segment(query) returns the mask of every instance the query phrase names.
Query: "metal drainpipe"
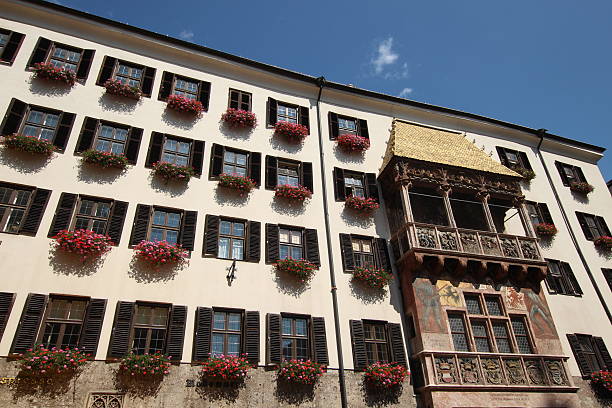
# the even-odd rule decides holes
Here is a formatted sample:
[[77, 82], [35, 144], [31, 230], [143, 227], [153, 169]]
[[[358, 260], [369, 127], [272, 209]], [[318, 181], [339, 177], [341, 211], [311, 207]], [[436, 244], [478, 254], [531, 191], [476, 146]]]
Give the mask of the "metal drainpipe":
[[319, 90], [317, 100], [317, 121], [319, 141], [320, 164], [323, 200], [323, 207], [325, 224], [327, 248], [330, 278], [336, 340], [338, 360], [339, 384], [342, 408], [348, 408], [347, 402], [343, 356], [338, 308], [337, 291], [332, 250], [332, 246], [327, 199], [327, 192], [325, 168], [325, 159], [324, 154], [320, 112], [320, 101], [323, 88], [326, 82], [325, 78], [322, 76], [316, 79]]
[[561, 211], [562, 217], [570, 235], [572, 241], [590, 280], [604, 309], [610, 322], [612, 322], [612, 316], [603, 296], [598, 286], [581, 249], [579, 246], [576, 236], [569, 222], [569, 219], [560, 199], [560, 198], [544, 159], [540, 149], [544, 139], [545, 129], [539, 129], [539, 134], [540, 140], [537, 146], [537, 154], [544, 169], [549, 183], [551, 187], [556, 200], [557, 204]]

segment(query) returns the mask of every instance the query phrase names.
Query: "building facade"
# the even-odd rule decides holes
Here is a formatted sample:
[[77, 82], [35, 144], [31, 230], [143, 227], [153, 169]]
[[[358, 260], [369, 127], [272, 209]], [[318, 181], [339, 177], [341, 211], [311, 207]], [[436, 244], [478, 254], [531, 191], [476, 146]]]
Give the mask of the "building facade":
[[[605, 149], [517, 125], [349, 87], [237, 57], [46, 2], [4, 0], [0, 20], [2, 147], [0, 154], [0, 219], [3, 280], [0, 290], [1, 405], [22, 407], [280, 406], [565, 407], [600, 406], [586, 379], [593, 372], [612, 368], [608, 347], [612, 342], [610, 319], [610, 252], [597, 244], [608, 235], [612, 200], [597, 164]], [[36, 345], [82, 347], [93, 360], [61, 387], [46, 386], [25, 375], [14, 357]], [[240, 388], [200, 380], [199, 364], [216, 354], [243, 354], [256, 367]], [[174, 364], [164, 379], [130, 386], [120, 379], [119, 361], [131, 351], [137, 354], [163, 352]], [[85, 229], [109, 236], [114, 245], [102, 258], [82, 260], [55, 248], [57, 233]], [[329, 367], [315, 388], [297, 389], [276, 380], [277, 365], [289, 359], [308, 359]], [[134, 256], [140, 241], [167, 241], [188, 251], [187, 263], [153, 267]], [[369, 387], [362, 371], [379, 360], [411, 368], [411, 379], [386, 393]], [[7, 142], [15, 134], [46, 140], [56, 148], [50, 157], [17, 151]], [[273, 266], [285, 258], [304, 258], [319, 269], [305, 283]], [[57, 84], [34, 73], [41, 62], [74, 70], [76, 85]], [[254, 112], [258, 123], [252, 130], [237, 130], [221, 120], [228, 107]], [[394, 278], [384, 289], [372, 288], [353, 278], [362, 267], [391, 271]], [[155, 174], [159, 161], [192, 167], [193, 176], [186, 182], [168, 181]], [[171, 110], [168, 101], [174, 94], [200, 102], [205, 112], [195, 117]], [[223, 173], [249, 176], [255, 187], [242, 195], [220, 185]], [[282, 185], [303, 186], [312, 194], [302, 205], [274, 197]], [[279, 121], [303, 125], [309, 134], [299, 144], [274, 133]], [[83, 160], [104, 151], [124, 157], [126, 169], [102, 168]], [[370, 217], [357, 214], [345, 205], [348, 197], [371, 198], [381, 205]], [[340, 148], [339, 137], [349, 134], [366, 137], [368, 148], [362, 153]], [[109, 94], [109, 79], [132, 85], [131, 97]], [[554, 224], [555, 237], [542, 237], [544, 224]], [[585, 183], [594, 187], [589, 194], [577, 192]]]

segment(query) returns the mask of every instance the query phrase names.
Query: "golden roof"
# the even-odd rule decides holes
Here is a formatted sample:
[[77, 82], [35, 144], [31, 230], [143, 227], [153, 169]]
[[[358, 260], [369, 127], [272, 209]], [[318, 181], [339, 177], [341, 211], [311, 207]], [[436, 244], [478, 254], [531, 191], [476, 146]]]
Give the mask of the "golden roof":
[[383, 163], [382, 170], [394, 156], [464, 168], [508, 176], [521, 177], [520, 175], [494, 160], [486, 153], [469, 140], [461, 133], [453, 132], [396, 120], [393, 120], [391, 133]]

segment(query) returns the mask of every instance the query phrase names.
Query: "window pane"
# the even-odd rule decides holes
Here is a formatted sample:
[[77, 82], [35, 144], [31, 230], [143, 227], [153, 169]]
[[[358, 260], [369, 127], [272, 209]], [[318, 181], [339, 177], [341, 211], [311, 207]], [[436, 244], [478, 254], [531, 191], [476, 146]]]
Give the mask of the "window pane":
[[23, 130], [23, 133], [25, 136], [36, 137], [38, 133], [38, 128], [35, 127], [30, 125], [26, 125]]
[[61, 342], [60, 347], [65, 348], [74, 348], [78, 346], [78, 341], [80, 336], [81, 328], [81, 324], [66, 324], [64, 334]]
[[239, 222], [237, 223], [233, 223], [233, 235], [241, 237], [244, 236], [244, 224]]
[[75, 223], [74, 230], [84, 229], [88, 229], [89, 227], [89, 219], [87, 218], [77, 217]]
[[298, 359], [305, 360], [309, 358], [307, 340], [305, 339], [297, 339], [295, 340], [296, 344], [296, 358]]
[[41, 343], [47, 348], [54, 347], [57, 343], [59, 335], [61, 328], [61, 323], [46, 323], [45, 329]]
[[302, 248], [300, 247], [291, 247], [291, 258], [296, 259], [302, 259], [303, 257]]
[[220, 224], [220, 233], [226, 235], [230, 235], [231, 233], [231, 222], [227, 221], [221, 221]]
[[237, 313], [230, 313], [229, 316], [229, 325], [228, 329], [231, 330], [236, 331], [240, 331], [241, 327], [241, 315]]
[[165, 326], [167, 322], [168, 313], [168, 309], [160, 307], [157, 307], [152, 310], [152, 324], [155, 325], [161, 326]]
[[282, 342], [282, 348], [283, 358], [287, 360], [292, 359], [293, 357], [292, 349], [292, 345], [293, 341], [290, 339], [283, 339]]
[[296, 333], [294, 334], [302, 336], [306, 336], [307, 332], [307, 323], [305, 319], [296, 319], [295, 321]]
[[482, 311], [478, 295], [474, 296], [465, 295], [465, 299], [468, 312], [468, 313], [472, 314], [476, 314], [480, 315], [483, 314]]
[[19, 209], [9, 209], [10, 213], [4, 229], [5, 232], [18, 232], [24, 215], [26, 211]]
[[289, 257], [289, 247], [285, 245], [280, 245], [279, 250], [279, 259], [285, 259]]
[[51, 302], [49, 314], [49, 318], [58, 319], [63, 319], [67, 317], [69, 309], [69, 305], [67, 300], [61, 299], [53, 299]]
[[86, 306], [86, 302], [84, 301], [70, 301], [69, 304], [67, 319], [72, 320], [83, 320], [85, 312]]
[[94, 220], [92, 224], [92, 231], [99, 234], [104, 234], [106, 231], [106, 221], [96, 220]]
[[289, 239], [290, 234], [289, 230], [281, 229], [280, 228], [279, 235], [280, 242], [286, 243], [290, 242]]
[[213, 356], [217, 356], [225, 354], [224, 345], [224, 335], [219, 333], [213, 333], [212, 336], [212, 352]]
[[175, 244], [178, 242], [178, 232], [176, 231], [167, 231], [166, 236], [166, 240], [168, 243]]
[[45, 119], [43, 124], [46, 126], [55, 128], [59, 120], [59, 116], [54, 114], [46, 114]]
[[227, 149], [224, 154], [224, 162], [229, 163], [235, 163], [235, 153], [231, 151], [227, 151]]
[[28, 117], [27, 122], [37, 124], [42, 124], [44, 118], [44, 114], [42, 112], [33, 110], [29, 113]]
[[501, 316], [503, 315], [499, 301], [499, 299], [495, 297], [488, 297], [488, 296], [484, 298], [486, 303], [488, 314], [491, 315], [497, 316]]
[[225, 330], [226, 313], [222, 312], [215, 312], [214, 314], [213, 329], [224, 330]]
[[292, 333], [292, 319], [288, 318], [283, 318], [282, 321], [282, 334], [285, 335], [291, 335]]
[[219, 243], [218, 254], [219, 258], [229, 259], [230, 243], [230, 238], [225, 237], [221, 237], [220, 239], [219, 237]]
[[151, 338], [149, 349], [149, 354], [153, 354], [157, 352], [164, 352], [165, 334], [165, 329], [152, 329]]
[[232, 242], [232, 259], [241, 260], [245, 259], [244, 258], [244, 241], [240, 239], [233, 239]]
[[232, 355], [238, 355], [240, 352], [240, 336], [235, 334], [229, 334], [228, 337], [228, 349], [227, 354]]
[[163, 230], [155, 228], [153, 228], [151, 229], [150, 240], [154, 242], [163, 241]]
[[146, 350], [146, 342], [148, 331], [148, 329], [142, 328], [135, 328], [134, 333], [133, 350], [134, 354], [140, 355], [145, 354]]
[[472, 321], [471, 324], [477, 351], [482, 352], [491, 352], [490, 346], [488, 340], [488, 335], [485, 322], [481, 321]]

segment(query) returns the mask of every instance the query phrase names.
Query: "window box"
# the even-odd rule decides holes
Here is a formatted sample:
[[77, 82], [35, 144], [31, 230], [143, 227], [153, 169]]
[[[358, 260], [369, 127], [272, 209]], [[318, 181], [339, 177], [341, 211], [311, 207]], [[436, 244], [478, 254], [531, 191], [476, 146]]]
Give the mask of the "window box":
[[346, 208], [350, 209], [363, 215], [370, 215], [379, 208], [379, 204], [377, 202], [374, 198], [368, 198], [356, 196], [350, 196], [346, 198], [345, 204]]
[[161, 177], [167, 181], [170, 180], [176, 180], [188, 182], [191, 177], [195, 175], [194, 169], [189, 166], [181, 166], [173, 163], [165, 162], [157, 162], [153, 164], [153, 173], [157, 176]]
[[516, 166], [511, 166], [510, 169], [521, 175], [526, 182], [530, 182], [531, 180], [535, 178], [536, 175], [534, 171], [530, 169], [514, 165]]
[[543, 237], [552, 237], [556, 235], [558, 231], [554, 224], [544, 223], [541, 223], [534, 225], [535, 231], [538, 236]]
[[241, 195], [248, 194], [255, 186], [255, 182], [246, 176], [234, 175], [222, 173], [219, 177], [219, 186], [240, 191]]
[[170, 357], [160, 353], [139, 355], [130, 353], [120, 360], [120, 373], [125, 373], [134, 376], [146, 376], [150, 378], [152, 376], [162, 377], [169, 374], [170, 364]]
[[201, 372], [203, 379], [210, 381], [217, 381], [234, 383], [243, 381], [252, 365], [245, 357], [226, 355], [216, 357], [212, 357], [207, 361], [203, 363]]
[[277, 375], [278, 380], [288, 382], [297, 385], [313, 385], [317, 383], [319, 379], [326, 371], [325, 366], [316, 362], [309, 360], [291, 360], [281, 363]]
[[357, 135], [347, 134], [343, 134], [337, 137], [337, 143], [338, 147], [344, 151], [349, 153], [362, 152], [370, 148], [370, 142], [367, 138]]
[[303, 186], [284, 185], [280, 185], [275, 188], [275, 197], [297, 202], [302, 202], [311, 197], [312, 193], [309, 189]]
[[20, 361], [20, 367], [23, 372], [28, 373], [34, 377], [55, 377], [59, 374], [73, 374], [81, 367], [86, 364], [89, 356], [77, 348], [69, 349], [46, 348], [41, 345], [27, 350], [24, 354], [20, 354], [19, 363]]
[[595, 246], [602, 249], [607, 250], [608, 250], [612, 249], [612, 237], [608, 236], [599, 236], [601, 237], [597, 238], [593, 241]]
[[76, 74], [73, 70], [66, 68], [57, 68], [54, 64], [50, 63], [38, 63], [34, 65], [33, 70], [36, 78], [53, 81], [62, 82], [70, 86], [74, 86], [77, 79]]
[[257, 119], [255, 114], [250, 111], [231, 108], [228, 108], [226, 112], [222, 115], [222, 119], [229, 127], [237, 129], [251, 129], [256, 127], [257, 123]]
[[360, 281], [364, 283], [368, 286], [372, 288], [381, 289], [388, 285], [393, 278], [393, 275], [386, 270], [372, 266], [368, 266], [364, 267], [356, 267], [353, 273], [353, 279]]
[[89, 258], [93, 258], [100, 257], [111, 249], [111, 247], [114, 245], [109, 235], [100, 234], [84, 229], [80, 229], [73, 231], [65, 230], [61, 230], [54, 238], [56, 242], [56, 249], [80, 256], [84, 262]]
[[306, 136], [308, 136], [309, 132], [308, 128], [300, 124], [296, 123], [292, 123], [283, 121], [278, 121], [274, 126], [275, 131], [275, 135], [283, 137], [291, 142], [297, 143], [301, 143]]
[[299, 281], [303, 283], [310, 279], [315, 272], [319, 267], [315, 264], [310, 262], [304, 259], [295, 259], [288, 257], [289, 258], [281, 259], [277, 260], [274, 265], [277, 271], [286, 273], [295, 276]]
[[194, 115], [198, 116], [205, 110], [201, 102], [197, 100], [194, 100], [184, 96], [173, 94], [175, 95], [170, 95], [167, 99], [167, 108], [180, 112]]
[[27, 136], [19, 134], [14, 134], [12, 135], [5, 136], [4, 141], [5, 146], [9, 148], [22, 151], [28, 153], [49, 156], [53, 154], [56, 150], [55, 145], [50, 141], [43, 139], [39, 139], [34, 136]]
[[96, 165], [105, 168], [110, 168], [125, 169], [128, 164], [128, 159], [122, 154], [120, 155], [109, 152], [104, 152], [92, 149], [83, 152], [82, 157], [83, 162]]
[[570, 190], [574, 192], [582, 194], [587, 195], [593, 191], [594, 187], [588, 183], [584, 182], [571, 182], [570, 185]]
[[178, 265], [182, 264], [187, 256], [181, 245], [177, 245], [171, 244], [165, 241], [142, 241], [134, 247], [136, 257], [154, 266], [169, 265]]
[[202, 112], [203, 111], [207, 111], [209, 106], [211, 83], [204, 81], [179, 75], [167, 71], [163, 72], [161, 85], [159, 91], [158, 99], [162, 101], [166, 101], [170, 104], [169, 100], [171, 96], [180, 96], [192, 101], [196, 101], [200, 102]]
[[113, 79], [109, 79], [102, 85], [106, 88], [106, 93], [118, 96], [122, 96], [131, 99], [138, 100], [141, 98], [142, 94], [141, 90], [137, 87], [128, 85], [123, 83], [118, 80]]
[[591, 380], [591, 385], [597, 394], [605, 398], [612, 398], [612, 371], [603, 370], [592, 373], [590, 378]]
[[376, 362], [366, 367], [364, 374], [365, 380], [368, 385], [374, 388], [383, 389], [389, 389], [397, 387], [401, 385], [409, 375], [409, 371], [404, 366], [393, 363]]

